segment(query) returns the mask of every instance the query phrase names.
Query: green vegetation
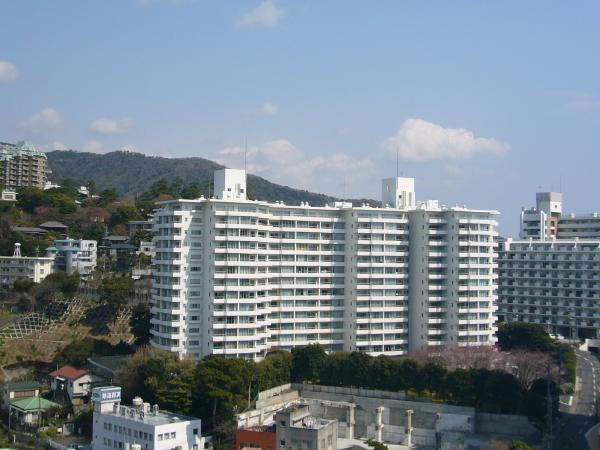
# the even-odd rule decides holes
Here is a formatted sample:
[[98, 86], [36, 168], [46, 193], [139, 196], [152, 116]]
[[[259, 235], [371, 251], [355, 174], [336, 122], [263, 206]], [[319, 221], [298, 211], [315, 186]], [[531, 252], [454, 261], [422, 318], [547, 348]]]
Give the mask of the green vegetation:
[[[126, 367], [120, 372], [118, 382], [123, 388], [123, 394], [126, 401], [139, 394], [146, 400], [182, 414], [189, 414], [202, 418], [206, 431], [215, 433], [217, 445], [224, 446], [230, 437], [234, 415], [247, 409], [260, 391], [292, 381], [346, 387], [357, 387], [420, 394], [434, 401], [474, 407], [483, 412], [519, 414], [528, 415], [539, 428], [545, 427], [546, 401], [546, 379], [536, 380], [529, 389], [524, 389], [513, 375], [500, 371], [481, 369], [459, 369], [451, 371], [432, 363], [422, 365], [410, 359], [397, 359], [384, 356], [373, 357], [361, 352], [327, 354], [321, 345], [310, 345], [303, 348], [296, 348], [292, 352], [278, 351], [268, 354], [264, 360], [257, 362], [211, 355], [196, 363], [189, 360], [179, 360], [176, 355], [145, 347], [130, 358]], [[552, 392], [556, 394], [556, 386], [551, 386]], [[372, 446], [380, 450], [373, 441]], [[555, 402], [555, 412], [559, 405]]]
[[561, 344], [551, 338], [542, 325], [521, 322], [499, 324], [497, 336], [499, 348], [503, 351], [508, 351], [518, 349], [533, 351], [539, 351], [551, 354], [554, 360], [561, 368], [561, 372], [564, 380], [574, 386], [576, 373], [576, 358], [574, 349], [570, 346], [565, 344]]
[[112, 306], [116, 309], [127, 304], [130, 292], [133, 288], [134, 284], [133, 280], [129, 277], [125, 276], [119, 277], [110, 277], [102, 279], [99, 291], [100, 300], [105, 303]]
[[78, 367], [82, 367], [87, 363], [87, 359], [92, 356], [119, 355], [124, 355], [132, 353], [133, 349], [128, 344], [121, 342], [116, 345], [111, 345], [108, 341], [87, 337], [83, 339], [76, 339], [69, 343], [56, 354], [52, 362], [59, 367], [63, 365], [68, 364]]
[[374, 440], [370, 439], [366, 441], [367, 445], [374, 448], [374, 450], [388, 450], [388, 446], [378, 441], [376, 441]]
[[[53, 151], [47, 153], [48, 163], [55, 176], [59, 178], [76, 175], [79, 182], [94, 181], [102, 196], [103, 190], [114, 187], [121, 195], [154, 199], [164, 195], [168, 196], [197, 197], [197, 194], [208, 196], [209, 185], [212, 181], [214, 171], [223, 167], [204, 158], [167, 158], [146, 156], [142, 154], [117, 151], [101, 155], [88, 153], [69, 151]], [[332, 197], [296, 189], [272, 183], [260, 177], [248, 175], [248, 193], [260, 200], [274, 201], [281, 200], [289, 204], [298, 204], [304, 200], [315, 205], [319, 205], [336, 200]], [[171, 184], [165, 179], [174, 180]], [[114, 167], [120, 168], [117, 172]]]
[[497, 335], [499, 348], [503, 351], [509, 351], [515, 349], [522, 349], [532, 351], [539, 351], [546, 352], [555, 350], [556, 346], [555, 342], [548, 334], [542, 325], [522, 322], [514, 322], [510, 323], [503, 323], [499, 324]]
[[151, 325], [150, 321], [151, 317], [149, 305], [145, 304], [138, 304], [133, 309], [129, 323], [131, 331], [135, 338], [135, 344], [139, 346], [148, 344], [150, 340], [150, 335]]

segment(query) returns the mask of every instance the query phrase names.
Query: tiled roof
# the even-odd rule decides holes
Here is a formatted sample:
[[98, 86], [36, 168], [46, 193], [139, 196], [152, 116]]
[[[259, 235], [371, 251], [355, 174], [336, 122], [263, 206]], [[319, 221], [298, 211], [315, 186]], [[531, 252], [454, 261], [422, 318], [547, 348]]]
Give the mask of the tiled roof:
[[69, 365], [66, 365], [50, 373], [49, 375], [54, 378], [58, 377], [65, 378], [72, 380], [75, 380], [89, 373], [86, 369], [78, 369], [73, 367]]

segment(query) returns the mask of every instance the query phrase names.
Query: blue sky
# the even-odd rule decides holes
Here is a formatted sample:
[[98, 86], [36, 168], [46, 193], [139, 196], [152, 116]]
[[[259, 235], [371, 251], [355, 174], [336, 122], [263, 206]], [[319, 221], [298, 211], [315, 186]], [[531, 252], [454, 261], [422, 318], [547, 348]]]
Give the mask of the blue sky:
[[379, 198], [380, 178], [396, 173], [396, 153], [400, 154], [400, 172], [416, 178], [418, 198], [440, 198], [443, 203], [501, 210], [501, 232], [516, 234], [520, 207], [533, 204], [535, 190], [563, 188], [566, 211], [587, 212], [600, 210], [597, 205], [600, 114], [600, 2], [529, 2], [279, 1], [110, 0], [96, 1], [0, 1], [0, 141], [30, 140], [44, 150], [59, 148], [104, 152], [122, 148], [168, 157], [201, 156], [242, 168], [244, 146], [247, 141], [249, 170], [277, 182], [339, 196], [347, 196]]

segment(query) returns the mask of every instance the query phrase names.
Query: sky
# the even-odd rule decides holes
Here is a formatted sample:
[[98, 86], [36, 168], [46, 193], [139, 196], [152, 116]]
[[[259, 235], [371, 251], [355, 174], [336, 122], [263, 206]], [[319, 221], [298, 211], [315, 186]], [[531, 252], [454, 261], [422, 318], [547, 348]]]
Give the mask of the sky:
[[415, 177], [418, 199], [439, 199], [443, 204], [500, 210], [500, 234], [517, 235], [520, 207], [533, 205], [537, 190], [563, 190], [565, 211], [581, 213], [599, 211], [597, 167], [600, 161], [600, 2], [518, 1], [487, 2], [465, 1], [355, 1], [351, 0], [261, 1], [140, 0], [64, 1], [0, 0], [0, 142], [32, 141], [40, 150], [69, 149], [101, 153], [119, 149], [169, 157], [199, 156], [243, 169], [245, 152], [248, 171], [278, 183], [341, 197], [380, 198], [380, 178], [401, 175]]

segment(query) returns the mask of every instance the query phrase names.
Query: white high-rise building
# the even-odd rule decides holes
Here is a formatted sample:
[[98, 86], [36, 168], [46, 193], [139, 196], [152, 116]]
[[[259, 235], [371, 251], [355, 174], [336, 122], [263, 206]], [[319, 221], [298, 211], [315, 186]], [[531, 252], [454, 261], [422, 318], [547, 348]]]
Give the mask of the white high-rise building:
[[533, 240], [518, 240], [506, 239], [500, 246], [499, 273], [499, 315], [504, 322], [520, 321], [540, 324], [547, 328], [549, 333], [560, 335], [566, 338], [597, 338], [600, 334], [600, 305], [598, 301], [598, 291], [600, 287], [600, 240], [588, 240], [575, 238], [549, 241]]
[[600, 239], [600, 213], [578, 214], [571, 213], [563, 214], [562, 207], [562, 194], [555, 192], [537, 192], [536, 197], [536, 207], [522, 209], [520, 219], [520, 229], [519, 238], [524, 239], [548, 240], [557, 239], [571, 239], [575, 238], [588, 239]]
[[226, 170], [215, 173], [215, 198], [165, 201], [155, 215], [152, 304], [152, 345], [189, 357], [198, 358], [210, 354], [259, 359], [272, 349], [287, 349], [319, 342], [329, 350], [360, 350], [375, 354], [400, 355], [424, 345], [478, 345], [494, 343], [496, 296], [496, 211], [440, 207], [437, 202], [416, 202], [413, 179], [401, 178], [383, 181], [383, 208], [337, 203], [325, 207], [297, 206], [246, 200], [245, 172]]

